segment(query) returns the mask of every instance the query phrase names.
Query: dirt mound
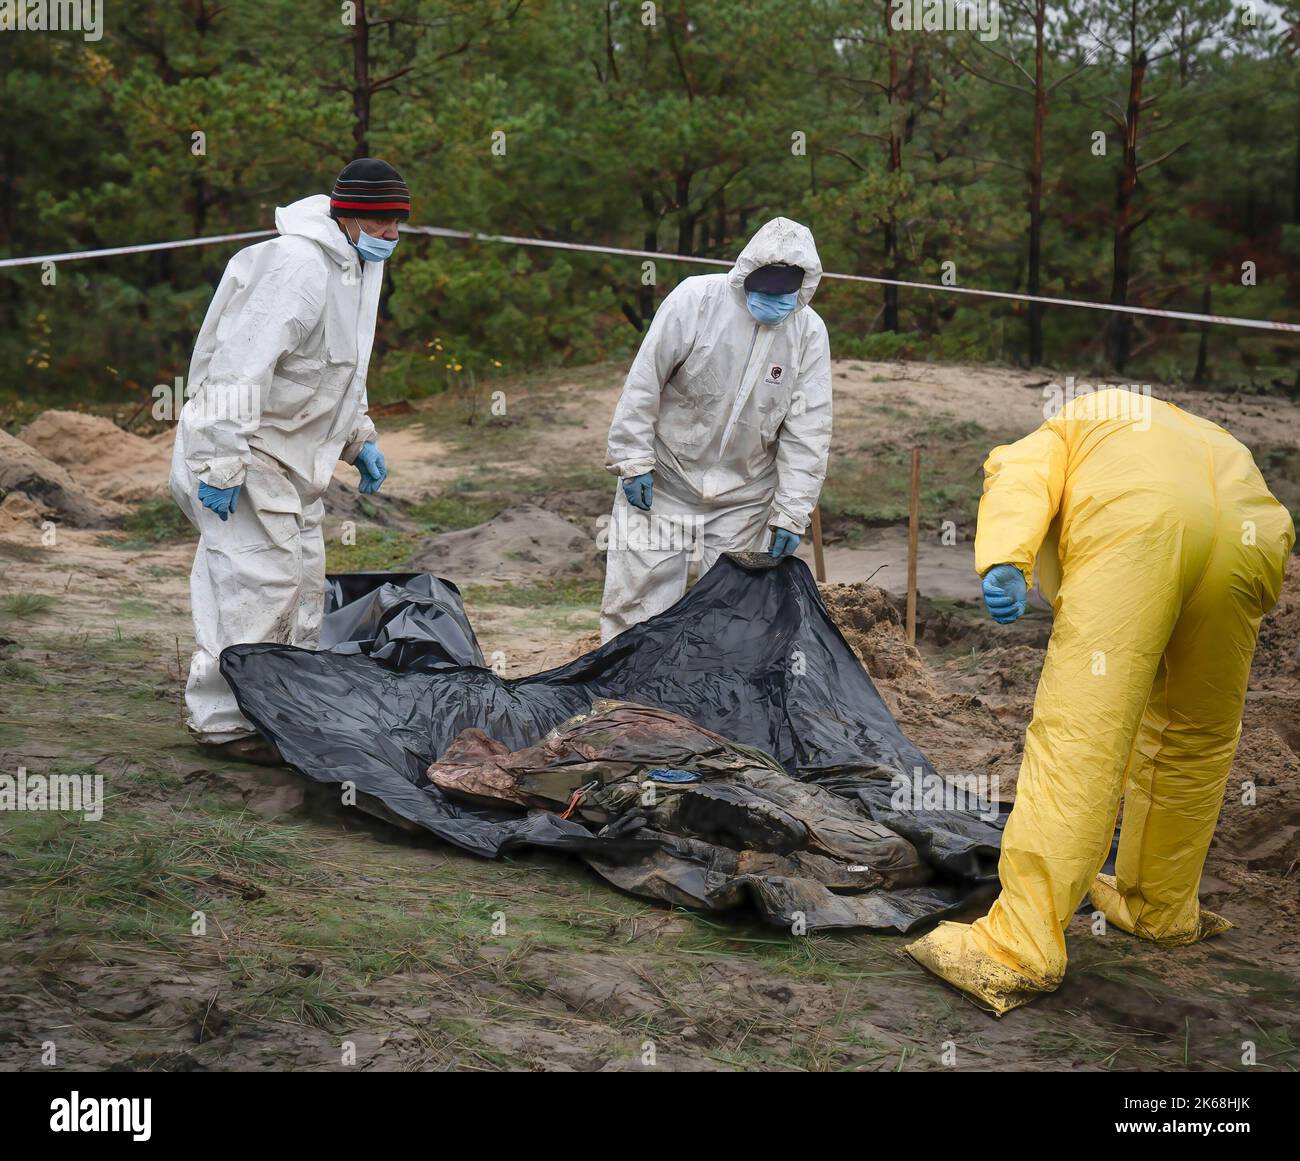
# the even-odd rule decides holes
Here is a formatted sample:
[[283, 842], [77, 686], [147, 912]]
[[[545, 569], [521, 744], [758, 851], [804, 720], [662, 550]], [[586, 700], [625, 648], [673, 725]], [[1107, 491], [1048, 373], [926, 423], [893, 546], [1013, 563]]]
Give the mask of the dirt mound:
[[589, 527], [601, 517], [609, 514], [611, 507], [610, 490], [582, 489], [552, 491], [538, 500], [540, 506], [569, 520]]
[[73, 478], [65, 469], [24, 442], [0, 430], [0, 498], [12, 493], [20, 493], [33, 503], [51, 512], [55, 520], [76, 527], [98, 527], [118, 521], [127, 514], [128, 509], [110, 498], [94, 495]]
[[[1243, 729], [1214, 841], [1214, 849], [1253, 870], [1291, 876], [1300, 857], [1300, 760], [1286, 735], [1267, 725], [1252, 726], [1248, 723]], [[1248, 704], [1247, 723], [1254, 717]], [[1289, 710], [1294, 711], [1296, 702], [1292, 698]]]
[[150, 440], [131, 434], [104, 417], [63, 410], [47, 410], [19, 432], [19, 438], [46, 458], [66, 469], [81, 486], [109, 499], [130, 504], [164, 494], [167, 484], [172, 442], [169, 432], [165, 438]]
[[40, 540], [40, 526], [42, 522], [53, 517], [55, 513], [32, 501], [25, 493], [14, 491], [6, 494], [0, 502], [0, 537], [33, 544]]
[[346, 484], [335, 476], [324, 493], [323, 501], [327, 518], [340, 521], [351, 521], [359, 525], [369, 525], [395, 529], [404, 532], [416, 531], [420, 525], [410, 514], [411, 502], [403, 497], [382, 493], [362, 494], [353, 486]]
[[1297, 657], [1297, 650], [1300, 646], [1300, 564], [1293, 558], [1277, 604], [1274, 609], [1262, 622], [1257, 649], [1252, 669], [1252, 680], [1262, 677], [1272, 677], [1285, 674], [1300, 677], [1300, 661]]
[[554, 513], [532, 504], [514, 507], [473, 528], [435, 535], [424, 541], [406, 567], [450, 578], [471, 577], [484, 582], [536, 582], [542, 579], [593, 579], [603, 574], [594, 538], [575, 524]]
[[[906, 642], [903, 601], [868, 583], [821, 585], [820, 592], [833, 620], [862, 661], [900, 725], [943, 775], [978, 774], [993, 780], [997, 796], [1008, 800], [1014, 793], [1022, 753], [1023, 733], [1032, 709], [1032, 697], [1042, 659], [1042, 648], [1032, 644], [1014, 644], [1004, 636], [1000, 645], [954, 660], [948, 660], [932, 671], [918, 650]], [[925, 611], [931, 639], [944, 642], [977, 640], [982, 630], [977, 622], [931, 608]], [[921, 614], [918, 610], [918, 639], [921, 635]]]
[[821, 595], [830, 615], [873, 679], [887, 682], [910, 694], [934, 694], [934, 688], [918, 649], [907, 641], [902, 616], [890, 596], [884, 590], [864, 582], [849, 584], [829, 584], [820, 586]]

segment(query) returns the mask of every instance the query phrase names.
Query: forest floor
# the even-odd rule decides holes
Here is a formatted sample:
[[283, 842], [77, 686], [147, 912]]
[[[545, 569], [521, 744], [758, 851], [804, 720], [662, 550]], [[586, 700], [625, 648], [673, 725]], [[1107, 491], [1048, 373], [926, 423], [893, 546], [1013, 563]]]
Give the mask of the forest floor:
[[[1159, 948], [1118, 933], [1097, 935], [1082, 915], [1069, 928], [1070, 970], [1061, 989], [998, 1022], [900, 956], [901, 936], [793, 935], [742, 918], [677, 911], [619, 894], [576, 861], [533, 852], [490, 863], [346, 810], [290, 772], [212, 762], [192, 746], [182, 723], [182, 689], [191, 641], [187, 579], [194, 541], [162, 495], [171, 433], [139, 439], [86, 416], [51, 416], [19, 434], [82, 486], [123, 505], [114, 527], [40, 529], [41, 509], [12, 494], [0, 507], [0, 772], [103, 774], [109, 799], [102, 822], [50, 812], [0, 813], [0, 1070], [27, 1069], [732, 1069], [860, 1070], [1165, 1069], [1294, 1071], [1300, 1063], [1300, 664], [1300, 568], [1294, 560], [1282, 602], [1265, 624], [1225, 808], [1201, 888], [1205, 903], [1237, 924], [1222, 937], [1187, 948]], [[1010, 630], [989, 623], [977, 608], [970, 546], [986, 451], [1042, 422], [1043, 392], [1035, 375], [1003, 369], [850, 361], [836, 364], [836, 444], [823, 501], [828, 547], [827, 603], [905, 729], [941, 770], [995, 772], [1010, 794], [1051, 618], [1040, 604]], [[356, 496], [352, 469], [341, 468], [327, 527], [331, 569], [398, 568], [421, 559], [460, 585], [485, 655], [498, 654], [512, 677], [559, 664], [595, 646], [601, 561], [589, 542], [614, 493], [601, 468], [605, 434], [622, 378], [618, 367], [602, 366], [502, 382], [507, 413], [494, 417], [465, 395], [388, 409], [378, 419], [391, 479], [376, 500]], [[1156, 393], [1222, 424], [1251, 446], [1275, 493], [1300, 510], [1300, 406], [1278, 399], [1156, 388]], [[908, 452], [923, 447], [924, 481], [919, 655], [898, 632], [896, 596], [904, 580]]]

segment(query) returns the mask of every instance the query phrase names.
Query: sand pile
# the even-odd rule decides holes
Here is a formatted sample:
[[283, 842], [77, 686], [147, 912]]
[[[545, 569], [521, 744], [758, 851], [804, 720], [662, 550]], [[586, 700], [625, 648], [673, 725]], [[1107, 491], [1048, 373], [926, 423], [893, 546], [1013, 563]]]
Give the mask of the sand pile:
[[[1291, 716], [1300, 711], [1300, 697], [1292, 696], [1285, 706], [1261, 708], [1280, 710], [1271, 722], [1248, 702], [1245, 721], [1213, 846], [1244, 864], [1249, 870], [1273, 872], [1292, 877], [1300, 860], [1300, 759], [1294, 747], [1300, 744], [1300, 722]], [[1282, 717], [1292, 717], [1288, 727]]]
[[918, 649], [908, 643], [901, 614], [890, 596], [881, 588], [862, 582], [850, 584], [828, 584], [819, 586], [822, 598], [832, 618], [873, 679], [887, 682], [908, 693], [933, 693], [934, 689]]
[[[118, 521], [127, 514], [128, 508], [108, 497], [94, 494], [61, 466], [24, 442], [0, 430], [0, 498], [17, 493], [58, 522], [74, 527], [98, 527]], [[8, 519], [20, 518], [17, 507], [10, 507]]]
[[[820, 585], [821, 595], [835, 623], [863, 663], [904, 732], [914, 740], [942, 775], [976, 774], [995, 780], [996, 797], [1008, 799], [1013, 795], [1020, 763], [1024, 727], [1028, 720], [1041, 652], [1031, 646], [1013, 646], [992, 650], [984, 659], [985, 670], [972, 682], [970, 691], [950, 692], [945, 688], [958, 672], [946, 665], [941, 685], [936, 682], [923, 657], [907, 642], [900, 605], [885, 591], [865, 583]], [[998, 679], [1003, 670], [1018, 673], [1022, 668], [1030, 679], [1022, 689], [1019, 682]], [[961, 674], [958, 681], [965, 685], [969, 675]]]
[[403, 497], [382, 492], [367, 494], [360, 493], [355, 485], [345, 483], [336, 476], [332, 479], [323, 496], [323, 500], [326, 516], [332, 521], [350, 521], [357, 525], [390, 528], [405, 532], [416, 531], [420, 525], [410, 514], [411, 502]]
[[44, 412], [19, 432], [19, 438], [46, 458], [66, 469], [81, 486], [109, 499], [131, 504], [166, 494], [173, 434], [168, 431], [152, 441], [127, 432], [105, 417], [61, 410], [50, 410]]
[[54, 519], [56, 514], [31, 500], [22, 492], [13, 491], [6, 494], [0, 501], [0, 538], [15, 540], [34, 546], [40, 542], [43, 521]]
[[405, 567], [452, 578], [472, 576], [487, 582], [535, 582], [539, 579], [594, 579], [604, 575], [594, 537], [575, 524], [536, 505], [527, 504], [508, 509], [486, 523], [467, 529], [435, 535], [424, 541]]

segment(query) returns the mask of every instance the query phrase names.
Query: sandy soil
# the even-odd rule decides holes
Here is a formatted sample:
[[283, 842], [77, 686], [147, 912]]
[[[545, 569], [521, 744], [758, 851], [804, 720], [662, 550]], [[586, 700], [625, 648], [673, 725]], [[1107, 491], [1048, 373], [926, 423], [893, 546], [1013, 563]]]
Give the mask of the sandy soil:
[[443, 576], [459, 575], [473, 577], [476, 583], [529, 582], [541, 577], [590, 577], [603, 574], [595, 544], [583, 528], [561, 516], [533, 504], [520, 504], [473, 528], [439, 534], [428, 538], [408, 562], [410, 568]]
[[[40, 699], [0, 721], [0, 764], [135, 763], [184, 789], [152, 792], [158, 808], [183, 819], [191, 794], [228, 800], [318, 842], [310, 880], [258, 887], [363, 907], [505, 907], [585, 933], [572, 947], [537, 935], [515, 943], [463, 938], [450, 950], [421, 952], [401, 972], [374, 977], [351, 1027], [365, 1067], [637, 1068], [642, 1029], [654, 1026], [660, 1068], [938, 1067], [936, 1045], [955, 1035], [967, 1068], [1181, 1067], [1239, 1068], [1239, 1044], [1252, 1037], [1266, 1044], [1267, 1067], [1297, 1067], [1294, 998], [1300, 975], [1300, 663], [1300, 571], [1293, 566], [1281, 604], [1263, 628], [1229, 793], [1202, 887], [1206, 903], [1238, 924], [1222, 938], [1188, 949], [1158, 949], [1127, 939], [1093, 939], [1083, 916], [1071, 926], [1072, 973], [1059, 993], [997, 1024], [895, 958], [898, 941], [882, 938], [819, 940], [806, 961], [768, 933], [704, 932], [696, 920], [617, 897], [565, 861], [536, 856], [494, 865], [394, 835], [379, 824], [342, 822], [289, 776], [211, 764], [187, 746], [179, 725], [179, 680], [190, 642], [187, 577], [193, 546], [184, 540], [143, 547], [114, 527], [43, 527], [61, 496], [0, 502], [0, 596], [51, 595], [54, 607], [0, 623], [12, 657], [58, 671], [66, 653], [71, 700]], [[1040, 608], [1006, 631], [959, 602], [976, 597], [968, 542], [923, 541], [918, 650], [904, 640], [898, 596], [906, 570], [904, 530], [893, 525], [867, 529], [860, 543], [828, 545], [827, 603], [903, 726], [943, 772], [994, 772], [1010, 798], [1050, 619]], [[83, 1067], [333, 1067], [338, 1036], [310, 1020], [252, 1020], [228, 988], [228, 957], [249, 951], [254, 936], [231, 929], [231, 943], [215, 953], [164, 956], [147, 942], [84, 954], [42, 943], [39, 926], [0, 968], [0, 988], [16, 999], [0, 1023], [0, 1068], [24, 1067], [26, 1047], [50, 1026], [75, 1027]], [[597, 368], [508, 390], [510, 409], [525, 429], [470, 438], [433, 421], [429, 408], [379, 421], [394, 498], [412, 502], [440, 497], [484, 464], [536, 485], [520, 489], [559, 528], [593, 532], [613, 487], [597, 477], [555, 488], [556, 466], [601, 465], [605, 431], [621, 383], [617, 368]], [[1027, 373], [994, 369], [848, 361], [836, 365], [836, 431], [831, 483], [941, 421], [1017, 436], [1042, 421], [1043, 391]], [[94, 491], [130, 503], [163, 491], [170, 450], [167, 434], [146, 440], [69, 415], [43, 416], [26, 429], [27, 450], [1, 446], [56, 480], [77, 505]], [[594, 646], [595, 610], [548, 612], [479, 596], [469, 606], [485, 653], [502, 652], [510, 674], [535, 673]], [[467, 537], [475, 551], [444, 554], [444, 573], [464, 587], [519, 583], [564, 563], [538, 554], [539, 515]], [[1258, 446], [1300, 446], [1300, 407], [1279, 401], [1157, 389]], [[141, 701], [106, 701], [93, 720], [103, 739], [61, 732], [87, 698], [143, 681], [155, 692]], [[85, 641], [131, 644], [129, 660], [81, 660]], [[286, 959], [283, 970], [310, 981], [323, 970], [312, 960]], [[237, 878], [217, 893], [237, 908], [247, 897]], [[356, 472], [342, 466], [336, 478], [351, 487]], [[563, 556], [590, 562], [566, 541]], [[278, 925], [256, 947], [280, 940]]]
[[[884, 449], [905, 448], [919, 441], [917, 433], [972, 424], [1014, 440], [1042, 423], [1046, 409], [1068, 386], [1064, 374], [1048, 382], [1027, 372], [954, 365], [850, 361], [834, 364], [835, 415], [830, 486]], [[555, 464], [603, 465], [608, 424], [622, 387], [619, 368], [587, 369], [574, 379], [506, 392], [512, 412], [545, 414], [545, 421], [529, 429], [527, 456], [508, 461], [509, 470], [538, 477]], [[1217, 422], [1249, 445], [1300, 448], [1300, 426], [1295, 421], [1297, 406], [1287, 400], [1212, 393], [1159, 384], [1147, 386], [1157, 395]], [[452, 443], [413, 426], [384, 431], [384, 448], [392, 470], [390, 487], [397, 494], [415, 500], [455, 481], [465, 468]], [[867, 530], [860, 545], [827, 542], [827, 580], [846, 583], [874, 577], [876, 583], [897, 594], [905, 591], [907, 568], [906, 527], [895, 525]], [[977, 599], [978, 587], [973, 581], [973, 527], [962, 527], [956, 544], [943, 544], [936, 533], [920, 538], [918, 582], [920, 592], [933, 597]], [[540, 501], [589, 526], [609, 511], [611, 486]], [[807, 537], [797, 555], [813, 565], [812, 545]], [[982, 482], [974, 473], [968, 485], [977, 496]], [[352, 483], [351, 470], [341, 466], [337, 477]]]
[[50, 460], [62, 466], [85, 488], [116, 501], [131, 503], [162, 495], [166, 488], [166, 469], [171, 453], [172, 435], [166, 431], [149, 440], [123, 430], [104, 417], [68, 411], [52, 410], [43, 413], [18, 433], [18, 438]]

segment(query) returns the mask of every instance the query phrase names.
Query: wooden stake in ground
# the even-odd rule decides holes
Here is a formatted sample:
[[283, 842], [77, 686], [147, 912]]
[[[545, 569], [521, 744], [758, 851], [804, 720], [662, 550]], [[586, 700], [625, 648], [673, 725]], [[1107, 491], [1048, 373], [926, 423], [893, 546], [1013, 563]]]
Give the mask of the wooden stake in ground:
[[921, 457], [919, 448], [913, 448], [911, 464], [911, 490], [909, 516], [906, 627], [908, 643], [915, 644], [916, 636], [916, 615], [920, 492], [920, 465]]
[[815, 575], [816, 580], [820, 583], [825, 583], [826, 577], [820, 510], [820, 505], [816, 504], [812, 511], [810, 519], [813, 539]]

